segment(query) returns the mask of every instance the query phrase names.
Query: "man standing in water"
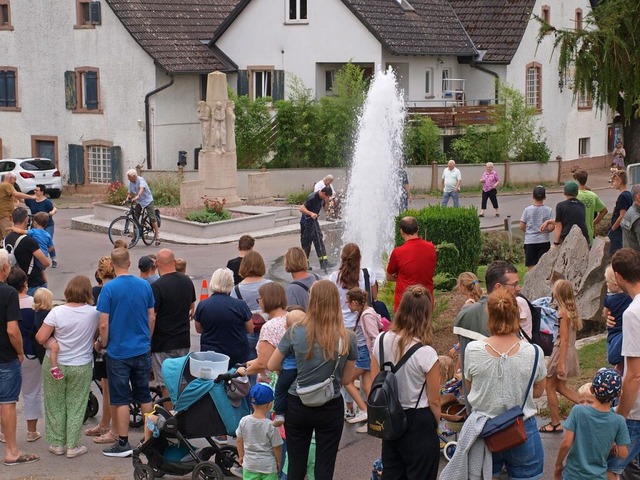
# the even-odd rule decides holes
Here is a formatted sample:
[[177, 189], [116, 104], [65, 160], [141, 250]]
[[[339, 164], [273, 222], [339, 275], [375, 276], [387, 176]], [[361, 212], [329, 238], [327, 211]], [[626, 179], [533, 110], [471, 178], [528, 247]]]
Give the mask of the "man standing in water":
[[308, 260], [311, 249], [311, 245], [313, 242], [320, 264], [320, 268], [327, 269], [329, 265], [325, 247], [323, 240], [323, 235], [318, 220], [318, 216], [326, 201], [331, 197], [332, 193], [331, 187], [326, 186], [318, 191], [309, 195], [299, 210], [302, 214], [300, 222], [301, 232], [301, 246], [305, 253]]

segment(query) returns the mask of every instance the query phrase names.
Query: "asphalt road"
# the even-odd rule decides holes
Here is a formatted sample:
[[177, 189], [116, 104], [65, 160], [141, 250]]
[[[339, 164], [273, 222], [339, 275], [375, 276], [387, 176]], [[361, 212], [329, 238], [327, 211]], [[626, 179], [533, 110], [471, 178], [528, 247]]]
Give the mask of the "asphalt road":
[[[18, 421], [18, 439], [20, 448], [24, 451], [39, 453], [41, 461], [34, 464], [17, 467], [0, 467], [0, 479], [94, 479], [111, 480], [132, 478], [131, 459], [105, 458], [100, 452], [100, 446], [94, 445], [88, 437], [84, 443], [89, 449], [89, 454], [73, 459], [55, 456], [47, 452], [44, 438], [34, 443], [26, 444], [24, 419], [19, 412]], [[70, 230], [71, 217], [90, 214], [90, 209], [61, 209], [56, 216], [55, 244], [58, 255], [59, 268], [47, 270], [49, 285], [56, 299], [63, 299], [64, 288], [69, 279], [78, 274], [83, 274], [92, 278], [99, 257], [110, 253], [111, 245], [106, 234]], [[379, 441], [367, 435], [355, 433], [355, 426], [345, 425], [334, 478], [342, 480], [369, 479], [372, 461], [379, 456]], [[187, 272], [193, 279], [199, 296], [202, 279], [208, 280], [215, 269], [226, 265], [227, 260], [236, 256], [236, 244], [203, 246], [162, 244], [162, 247], [171, 248], [177, 256], [187, 259]], [[264, 256], [271, 278], [287, 280], [281, 264], [281, 258], [288, 247], [300, 244], [298, 234], [256, 240], [256, 249]], [[492, 208], [488, 210], [488, 216], [481, 220], [482, 228], [499, 227], [508, 214], [515, 221], [530, 202], [529, 195], [499, 195], [501, 218], [491, 217]], [[552, 479], [552, 468], [561, 436], [547, 434], [542, 437], [546, 453], [545, 464], [545, 479]], [[160, 247], [147, 247], [141, 244], [131, 250], [132, 264], [131, 273], [137, 273], [137, 261], [140, 256], [158, 251]], [[597, 192], [611, 211], [618, 193], [610, 189], [604, 189]], [[564, 199], [561, 193], [549, 194], [547, 204], [553, 207], [559, 201]], [[463, 205], [479, 205], [480, 198], [474, 197], [460, 199]], [[339, 242], [337, 232], [327, 234], [337, 250]], [[427, 204], [429, 200], [415, 200], [411, 206], [417, 208]], [[143, 435], [140, 431], [132, 430], [131, 436], [134, 443]], [[196, 346], [200, 342], [194, 331], [192, 344]], [[42, 420], [38, 428], [43, 432], [44, 424]], [[87, 425], [95, 424], [97, 420], [88, 420]]]

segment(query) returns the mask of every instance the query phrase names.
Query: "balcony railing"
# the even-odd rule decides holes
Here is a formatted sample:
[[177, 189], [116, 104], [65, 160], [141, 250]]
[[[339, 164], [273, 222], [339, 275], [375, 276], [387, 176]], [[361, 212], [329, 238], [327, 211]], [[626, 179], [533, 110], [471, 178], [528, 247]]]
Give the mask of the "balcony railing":
[[[452, 128], [473, 125], [489, 125], [494, 124], [493, 113], [495, 110], [495, 105], [459, 106], [415, 106], [417, 102], [408, 102], [407, 110], [410, 120], [413, 120], [425, 116], [431, 118], [436, 125], [441, 128]], [[414, 103], [414, 106], [410, 105]]]

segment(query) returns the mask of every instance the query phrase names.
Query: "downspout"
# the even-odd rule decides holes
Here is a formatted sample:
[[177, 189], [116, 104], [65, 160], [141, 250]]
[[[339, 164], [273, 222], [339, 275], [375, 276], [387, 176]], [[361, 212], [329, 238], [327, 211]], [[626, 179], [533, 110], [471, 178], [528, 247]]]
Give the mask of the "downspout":
[[144, 100], [145, 106], [145, 126], [146, 148], [146, 167], [149, 171], [152, 168], [151, 163], [151, 143], [150, 120], [150, 112], [149, 99], [154, 95], [169, 87], [173, 84], [175, 80], [173, 74], [170, 74], [170, 79], [169, 83], [159, 87], [147, 93]]

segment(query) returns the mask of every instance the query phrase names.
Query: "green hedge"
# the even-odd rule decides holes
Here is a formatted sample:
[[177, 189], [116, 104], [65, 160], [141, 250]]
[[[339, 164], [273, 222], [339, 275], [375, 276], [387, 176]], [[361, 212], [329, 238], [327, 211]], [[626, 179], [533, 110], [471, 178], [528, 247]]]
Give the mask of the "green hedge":
[[476, 207], [449, 208], [436, 205], [432, 205], [419, 210], [409, 210], [396, 218], [396, 246], [403, 244], [399, 226], [400, 219], [406, 215], [414, 216], [417, 220], [419, 225], [419, 236], [431, 242], [436, 246], [438, 253], [436, 269], [436, 274], [441, 274], [442, 280], [446, 276], [453, 280], [461, 273], [466, 271], [475, 272], [478, 266], [482, 244], [479, 220]]

